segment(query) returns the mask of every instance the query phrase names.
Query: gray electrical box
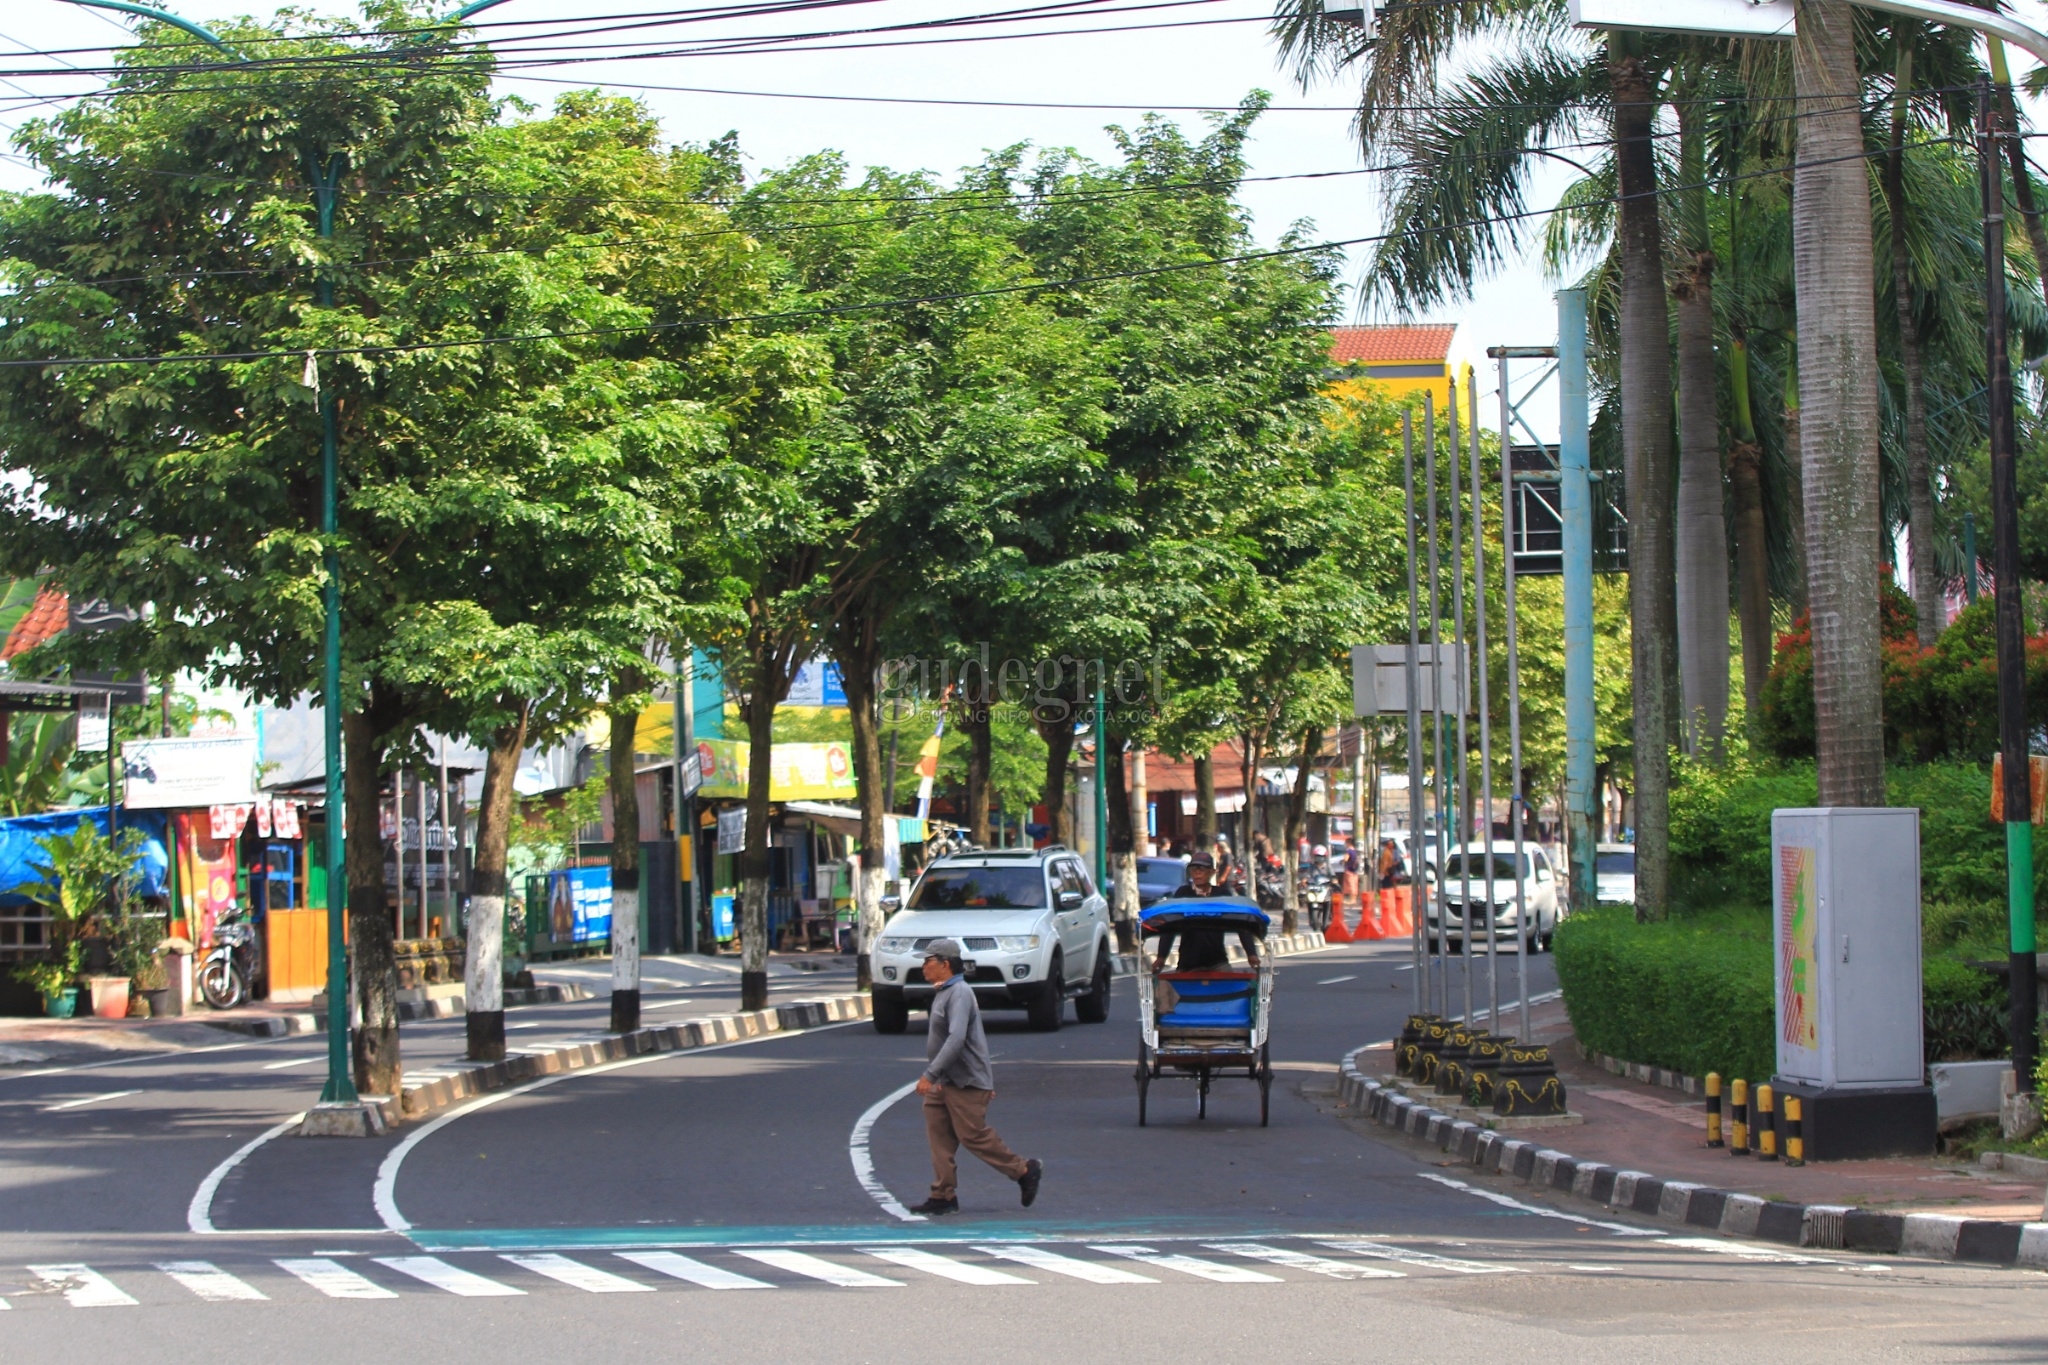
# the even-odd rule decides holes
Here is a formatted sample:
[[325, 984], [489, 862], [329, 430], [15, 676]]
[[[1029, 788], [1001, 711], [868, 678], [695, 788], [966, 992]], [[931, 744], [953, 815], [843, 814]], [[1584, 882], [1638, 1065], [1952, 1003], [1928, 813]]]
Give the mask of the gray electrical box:
[[1805, 1099], [1808, 1150], [1816, 1160], [1931, 1149], [1935, 1135], [1932, 1091], [1925, 1084], [1922, 1027], [1919, 813], [1918, 808], [1827, 808], [1774, 810], [1772, 822], [1772, 875], [1776, 1058], [1778, 1087]]

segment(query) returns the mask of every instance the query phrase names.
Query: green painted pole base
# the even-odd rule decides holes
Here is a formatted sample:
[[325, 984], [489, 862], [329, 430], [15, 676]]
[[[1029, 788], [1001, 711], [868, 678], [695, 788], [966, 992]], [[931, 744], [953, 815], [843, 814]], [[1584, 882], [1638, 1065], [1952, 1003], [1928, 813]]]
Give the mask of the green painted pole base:
[[2010, 957], [2009, 1026], [2012, 1058], [2019, 1091], [2023, 1094], [2034, 1089], [2038, 1003], [2032, 829], [2027, 821], [2007, 821], [2005, 826], [2008, 861], [2008, 890]]

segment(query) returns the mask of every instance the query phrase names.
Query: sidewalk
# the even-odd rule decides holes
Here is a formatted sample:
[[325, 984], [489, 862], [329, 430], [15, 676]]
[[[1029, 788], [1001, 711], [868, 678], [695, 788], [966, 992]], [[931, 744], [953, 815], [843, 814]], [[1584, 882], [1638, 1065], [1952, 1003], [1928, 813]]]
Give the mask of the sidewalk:
[[[1560, 999], [1532, 1007], [1532, 1040], [1549, 1044], [1572, 1113], [1584, 1116], [1584, 1124], [1509, 1136], [1539, 1138], [1541, 1145], [1566, 1150], [1578, 1161], [1649, 1173], [1667, 1182], [1684, 1182], [1803, 1205], [1843, 1205], [1896, 1214], [1931, 1213], [2018, 1223], [2041, 1219], [2045, 1184], [1945, 1157], [1901, 1158], [1807, 1164], [1797, 1168], [1706, 1147], [1705, 1103], [1676, 1090], [1613, 1074], [1581, 1056]], [[1379, 1080], [1393, 1075], [1392, 1048], [1388, 1046], [1361, 1050], [1354, 1062], [1362, 1075]]]

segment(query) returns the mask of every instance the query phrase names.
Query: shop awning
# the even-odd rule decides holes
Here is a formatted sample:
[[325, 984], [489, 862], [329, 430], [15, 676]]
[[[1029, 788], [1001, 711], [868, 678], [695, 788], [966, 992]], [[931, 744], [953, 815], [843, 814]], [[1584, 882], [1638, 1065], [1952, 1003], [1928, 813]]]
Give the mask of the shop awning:
[[860, 832], [861, 813], [858, 808], [839, 804], [807, 801], [792, 801], [784, 804], [783, 809], [786, 814], [802, 817], [834, 833], [858, 839]]

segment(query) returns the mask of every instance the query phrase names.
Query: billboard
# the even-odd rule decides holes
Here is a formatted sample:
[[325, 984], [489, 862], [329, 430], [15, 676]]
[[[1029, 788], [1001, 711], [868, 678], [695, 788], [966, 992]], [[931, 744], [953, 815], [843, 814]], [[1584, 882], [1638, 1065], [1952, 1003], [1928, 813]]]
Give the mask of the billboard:
[[179, 809], [255, 803], [256, 740], [252, 738], [174, 738], [123, 742], [121, 746], [125, 780], [122, 805], [137, 809]]
[[[857, 794], [857, 785], [851, 763], [850, 746], [841, 742], [776, 744], [772, 748], [771, 801], [851, 799]], [[746, 797], [752, 746], [747, 741], [703, 740], [698, 743], [699, 759], [704, 776], [698, 796], [715, 799], [742, 799]]]
[[608, 865], [552, 871], [548, 875], [549, 936], [555, 944], [600, 941], [609, 939], [612, 903], [611, 871]]

